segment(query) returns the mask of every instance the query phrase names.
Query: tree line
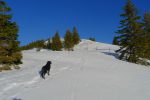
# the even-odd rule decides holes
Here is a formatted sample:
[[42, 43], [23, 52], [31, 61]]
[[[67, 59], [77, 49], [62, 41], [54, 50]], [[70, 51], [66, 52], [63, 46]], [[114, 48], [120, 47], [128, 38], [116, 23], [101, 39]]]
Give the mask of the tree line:
[[123, 9], [125, 11], [120, 15], [122, 19], [120, 22], [120, 26], [118, 31], [116, 32], [116, 36], [114, 37], [113, 44], [121, 46], [120, 47], [120, 49], [115, 52], [119, 53], [119, 59], [128, 61], [129, 62], [146, 65], [149, 65], [148, 61], [150, 58], [150, 12], [146, 12], [142, 17], [137, 14], [137, 9], [131, 0], [128, 0]]
[[80, 42], [80, 37], [76, 27], [74, 27], [72, 32], [68, 29], [66, 32], [66, 33], [63, 39], [61, 38], [60, 37], [59, 32], [56, 32], [53, 37], [46, 40], [38, 40], [30, 43], [24, 46], [20, 47], [21, 50], [26, 50], [34, 48], [38, 48], [39, 51], [41, 48], [48, 49], [55, 51], [60, 51], [64, 49], [65, 50], [66, 50], [70, 51], [74, 49], [72, 48]]

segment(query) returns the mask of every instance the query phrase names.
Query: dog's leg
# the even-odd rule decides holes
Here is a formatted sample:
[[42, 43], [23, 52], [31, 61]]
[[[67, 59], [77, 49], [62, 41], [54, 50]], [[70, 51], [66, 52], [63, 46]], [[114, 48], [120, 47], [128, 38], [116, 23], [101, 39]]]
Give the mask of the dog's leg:
[[48, 75], [51, 75], [49, 73], [49, 69], [47, 72]]
[[42, 71], [41, 76], [44, 80], [45, 79], [45, 75]]
[[45, 74], [47, 73], [43, 73], [43, 77], [45, 80]]

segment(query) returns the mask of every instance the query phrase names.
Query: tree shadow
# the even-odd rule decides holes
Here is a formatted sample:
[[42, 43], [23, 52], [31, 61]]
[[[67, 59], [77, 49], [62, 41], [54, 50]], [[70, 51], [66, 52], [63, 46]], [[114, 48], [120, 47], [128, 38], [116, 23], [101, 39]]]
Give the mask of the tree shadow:
[[107, 55], [112, 56], [117, 59], [119, 59], [119, 54], [110, 52], [101, 52]]
[[19, 98], [18, 98], [14, 98], [11, 100], [23, 100]]

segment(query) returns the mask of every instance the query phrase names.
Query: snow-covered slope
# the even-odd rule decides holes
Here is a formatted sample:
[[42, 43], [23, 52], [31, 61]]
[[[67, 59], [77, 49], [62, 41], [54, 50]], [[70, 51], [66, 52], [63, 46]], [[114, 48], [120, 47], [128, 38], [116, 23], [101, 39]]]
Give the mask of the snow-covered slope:
[[113, 51], [118, 49], [119, 47], [115, 45], [108, 44], [97, 42], [92, 41], [84, 39], [82, 39], [82, 40], [76, 47], [75, 45], [75, 49], [74, 47], [75, 51], [79, 50], [78, 51], [84, 50], [82, 51], [98, 51], [96, 50], [102, 51], [106, 51], [110, 50]]
[[[150, 69], [147, 67], [126, 62], [118, 60], [117, 56], [113, 51], [119, 48], [113, 45], [83, 40], [80, 44], [75, 47], [75, 51], [67, 52], [69, 51], [64, 51], [58, 52], [43, 50], [41, 52], [37, 52], [34, 50], [23, 51], [23, 60], [24, 64], [20, 70], [15, 70], [8, 72], [4, 72], [0, 73], [0, 100], [150, 100]], [[41, 68], [45, 64], [47, 60], [52, 60], [52, 69], [49, 76], [46, 75], [46, 79], [40, 79], [39, 72]]]

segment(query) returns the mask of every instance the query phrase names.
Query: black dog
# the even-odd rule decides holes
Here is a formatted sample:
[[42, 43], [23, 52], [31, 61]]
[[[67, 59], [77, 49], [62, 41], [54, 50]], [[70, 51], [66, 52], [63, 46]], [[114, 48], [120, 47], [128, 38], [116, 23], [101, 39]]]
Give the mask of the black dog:
[[45, 79], [45, 75], [47, 72], [48, 76], [51, 68], [51, 61], [47, 61], [47, 64], [44, 66], [42, 68], [40, 72], [41, 77], [44, 79]]

